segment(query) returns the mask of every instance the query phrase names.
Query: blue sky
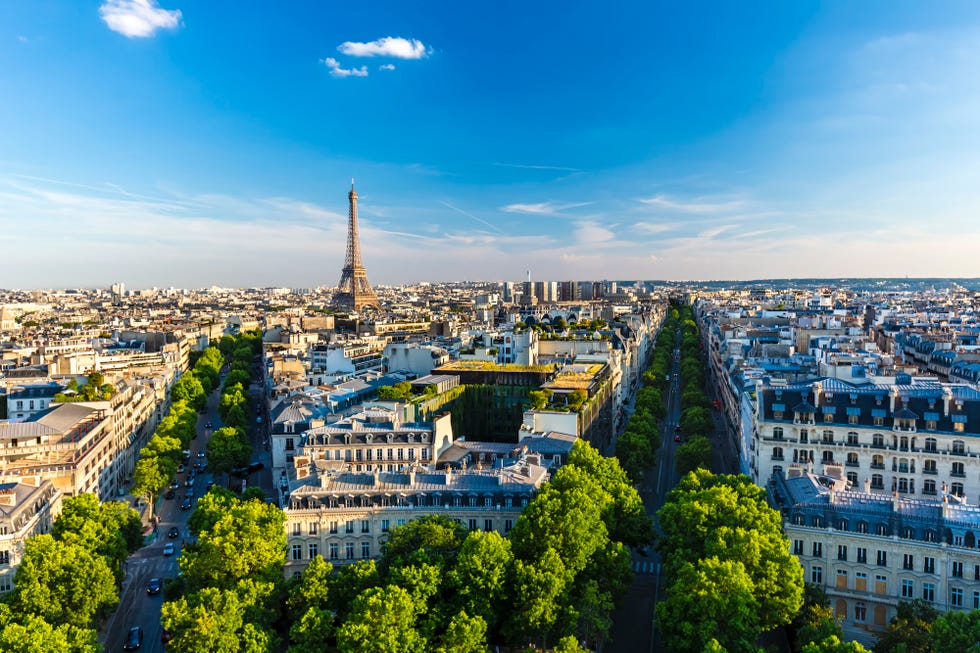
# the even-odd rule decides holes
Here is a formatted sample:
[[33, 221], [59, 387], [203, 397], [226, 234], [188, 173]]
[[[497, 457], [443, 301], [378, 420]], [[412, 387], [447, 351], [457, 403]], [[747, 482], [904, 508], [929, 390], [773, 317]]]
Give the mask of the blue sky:
[[358, 181], [363, 259], [374, 284], [461, 279], [522, 279], [527, 268], [535, 279], [727, 279], [830, 276], [977, 276], [980, 230], [980, 2], [359, 2], [355, 3], [152, 0], [19, 0], [0, 5], [0, 223], [4, 232], [0, 287], [143, 286], [311, 286], [337, 284], [345, 250], [346, 194], [352, 177]]

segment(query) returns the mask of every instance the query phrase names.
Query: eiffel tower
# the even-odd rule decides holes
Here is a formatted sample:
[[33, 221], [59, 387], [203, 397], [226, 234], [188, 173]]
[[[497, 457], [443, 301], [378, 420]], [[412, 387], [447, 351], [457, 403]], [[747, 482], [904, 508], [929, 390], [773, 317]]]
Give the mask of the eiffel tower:
[[359, 243], [357, 215], [357, 197], [352, 179], [351, 189], [348, 195], [349, 203], [349, 213], [347, 245], [345, 262], [340, 279], [338, 290], [334, 297], [334, 304], [356, 311], [366, 307], [380, 308], [380, 303], [368, 280], [365, 267], [362, 262]]

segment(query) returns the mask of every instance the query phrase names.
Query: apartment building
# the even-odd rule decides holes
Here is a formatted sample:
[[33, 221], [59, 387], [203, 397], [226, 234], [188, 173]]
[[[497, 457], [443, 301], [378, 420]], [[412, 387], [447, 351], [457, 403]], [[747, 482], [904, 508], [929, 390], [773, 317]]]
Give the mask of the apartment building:
[[794, 465], [784, 474], [774, 473], [766, 487], [772, 505], [781, 511], [785, 532], [793, 552], [803, 565], [806, 581], [822, 587], [831, 598], [831, 605], [847, 636], [871, 645], [875, 633], [882, 631], [895, 615], [899, 602], [922, 598], [941, 611], [980, 609], [980, 506], [963, 504], [946, 495], [938, 499], [913, 498], [849, 489], [838, 465], [826, 465], [821, 475], [806, 472], [800, 465]]
[[36, 477], [28, 477], [16, 482], [0, 482], [0, 594], [10, 591], [13, 587], [13, 578], [22, 558], [26, 541], [32, 536], [49, 532], [55, 518], [60, 512], [62, 495], [49, 480], [41, 480]]
[[752, 478], [759, 486], [792, 463], [841, 463], [847, 480], [855, 488], [867, 482], [870, 490], [908, 497], [936, 498], [944, 489], [956, 499], [977, 503], [980, 498], [980, 394], [972, 387], [901, 375], [891, 378], [877, 378], [860, 385], [833, 378], [793, 384], [764, 379], [757, 382], [750, 466]]
[[548, 471], [530, 457], [492, 469], [457, 472], [450, 468], [437, 472], [428, 472], [416, 464], [399, 472], [382, 472], [376, 464], [371, 472], [347, 471], [333, 461], [322, 460], [311, 466], [309, 475], [299, 481], [290, 493], [286, 507], [287, 557], [285, 572], [287, 576], [298, 575], [318, 554], [335, 565], [349, 564], [358, 560], [378, 557], [391, 529], [422, 516], [435, 514], [448, 516], [471, 530], [497, 531], [505, 536], [512, 529], [523, 509], [548, 478]]

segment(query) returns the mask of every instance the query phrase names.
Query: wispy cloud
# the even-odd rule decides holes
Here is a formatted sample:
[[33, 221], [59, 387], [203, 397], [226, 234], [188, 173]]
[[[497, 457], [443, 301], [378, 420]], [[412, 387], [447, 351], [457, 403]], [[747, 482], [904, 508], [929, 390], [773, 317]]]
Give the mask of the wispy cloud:
[[395, 66], [392, 64], [383, 64], [378, 67], [378, 70], [383, 71], [391, 71], [395, 70]]
[[364, 77], [368, 76], [368, 71], [366, 66], [362, 66], [359, 68], [354, 68], [344, 69], [336, 59], [332, 58], [325, 58], [321, 62], [330, 69], [330, 74], [335, 77], [341, 78], [352, 77]]
[[715, 213], [739, 209], [745, 203], [735, 200], [716, 202], [705, 201], [700, 198], [690, 201], [680, 201], [663, 194], [659, 194], [651, 198], [639, 199], [643, 204], [681, 212], [699, 214]]
[[405, 59], [420, 59], [428, 56], [431, 50], [420, 41], [416, 39], [407, 39], [399, 37], [384, 37], [370, 42], [344, 42], [336, 49], [343, 54], [356, 57], [373, 57], [378, 56]]
[[469, 218], [487, 226], [500, 233], [504, 233], [501, 229], [495, 225], [484, 219], [474, 215], [471, 213], [455, 206], [445, 201], [441, 201], [440, 203], [449, 208]]
[[606, 243], [613, 240], [615, 236], [614, 232], [594, 221], [580, 221], [576, 223], [575, 240], [585, 244], [593, 244]]
[[153, 36], [160, 29], [176, 29], [180, 24], [182, 14], [179, 9], [169, 10], [161, 8], [157, 5], [156, 0], [106, 0], [99, 8], [100, 17], [111, 30], [130, 38], [145, 38]]
[[696, 237], [703, 239], [711, 239], [725, 232], [738, 227], [740, 225], [734, 224], [723, 225], [704, 230], [698, 233]]
[[676, 225], [668, 223], [651, 223], [642, 221], [636, 223], [633, 225], [634, 229], [649, 234], [657, 234], [666, 232], [675, 229]]
[[26, 36], [22, 35], [17, 35], [17, 40], [22, 43], [27, 43], [30, 39]]
[[581, 172], [581, 169], [570, 167], [547, 165], [519, 164], [496, 162], [494, 162], [490, 165], [502, 167], [537, 170], [545, 170], [569, 172]]
[[537, 215], [559, 215], [563, 211], [584, 206], [591, 204], [590, 202], [578, 203], [568, 203], [562, 204], [549, 201], [550, 202], [533, 203], [529, 204], [521, 203], [512, 204], [502, 207], [503, 211], [511, 213], [519, 213]]

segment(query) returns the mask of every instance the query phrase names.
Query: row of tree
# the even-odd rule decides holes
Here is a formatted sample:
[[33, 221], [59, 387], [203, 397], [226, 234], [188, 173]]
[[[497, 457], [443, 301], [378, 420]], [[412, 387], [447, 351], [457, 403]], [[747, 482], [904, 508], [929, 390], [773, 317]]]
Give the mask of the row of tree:
[[64, 499], [61, 513], [55, 521], [50, 534], [35, 535], [26, 542], [21, 562], [14, 576], [14, 589], [0, 598], [0, 651], [65, 651], [69, 653], [92, 653], [101, 650], [95, 629], [119, 602], [118, 586], [123, 574], [122, 566], [127, 556], [142, 545], [142, 526], [138, 513], [123, 502], [100, 503], [93, 493]]
[[682, 384], [680, 399], [681, 412], [679, 423], [684, 434], [684, 443], [677, 448], [674, 461], [677, 472], [682, 475], [699, 468], [710, 468], [712, 447], [708, 437], [714, 430], [710, 409], [711, 404], [704, 390], [704, 370], [698, 329], [693, 317], [691, 307], [683, 306], [678, 309], [680, 316], [679, 325], [681, 333], [679, 371]]
[[228, 473], [247, 464], [252, 454], [252, 448], [247, 436], [247, 429], [250, 417], [248, 389], [252, 379], [253, 361], [261, 350], [261, 332], [250, 332], [237, 337], [225, 336], [221, 341], [220, 347], [229, 360], [230, 369], [224, 380], [218, 410], [224, 425], [212, 434], [207, 446], [208, 462], [213, 474]]
[[664, 394], [668, 386], [675, 331], [679, 323], [679, 311], [672, 307], [657, 336], [651, 362], [642, 375], [643, 385], [636, 394], [634, 411], [629, 420], [623, 433], [617, 437], [615, 454], [620, 464], [634, 482], [639, 481], [644, 471], [654, 466], [656, 453], [661, 445], [660, 424], [666, 413]]
[[338, 651], [342, 653], [393, 653], [425, 650], [452, 653], [487, 652], [492, 645], [535, 646], [568, 653], [584, 651], [577, 642], [599, 643], [608, 636], [613, 609], [632, 581], [629, 547], [645, 546], [653, 539], [652, 526], [640, 498], [615, 459], [605, 458], [582, 440], [574, 446], [569, 459], [524, 510], [508, 538], [496, 532], [470, 531], [447, 516], [427, 516], [392, 529], [379, 561], [366, 560], [334, 570], [320, 555], [314, 558], [299, 578], [283, 580], [286, 545], [283, 512], [247, 492], [243, 498], [216, 486], [201, 498], [188, 524], [197, 541], [186, 546], [180, 561], [181, 575], [166, 587], [168, 599], [163, 608], [163, 625], [173, 636], [168, 650], [184, 653], [220, 650], [267, 651]]
[[198, 411], [205, 407], [207, 395], [217, 386], [224, 360], [218, 347], [211, 346], [204, 350], [189, 370], [170, 388], [171, 406], [169, 413], [160, 423], [145, 447], [141, 449], [134, 472], [134, 485], [131, 491], [134, 496], [142, 497], [152, 508], [155, 498], [174, 478], [182, 457], [182, 453], [197, 435]]

